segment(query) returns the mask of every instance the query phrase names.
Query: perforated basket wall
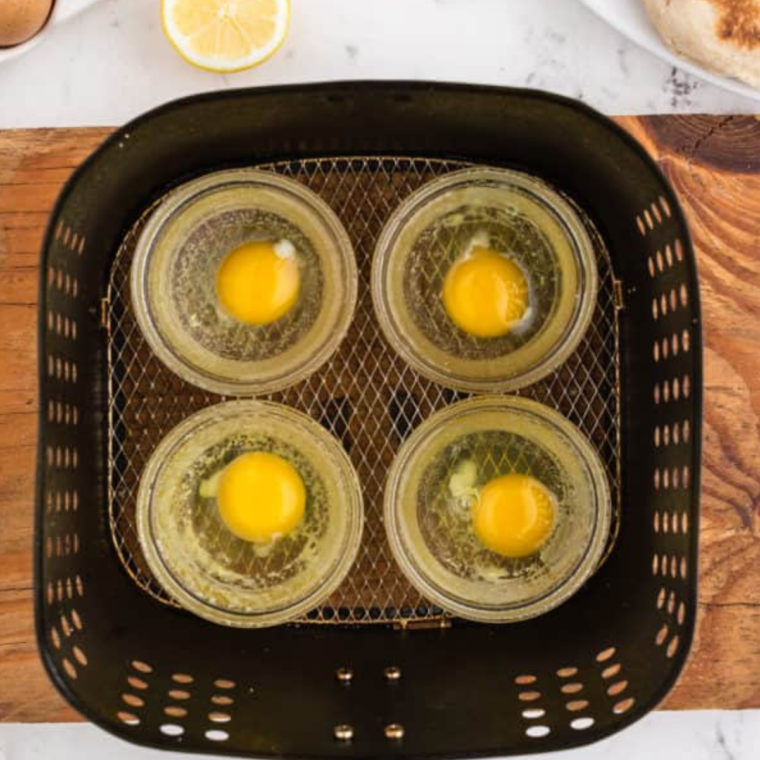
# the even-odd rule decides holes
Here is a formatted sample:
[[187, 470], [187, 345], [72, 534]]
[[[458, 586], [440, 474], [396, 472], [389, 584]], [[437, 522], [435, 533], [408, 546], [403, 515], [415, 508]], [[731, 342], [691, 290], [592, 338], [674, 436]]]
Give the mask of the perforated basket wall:
[[[695, 262], [683, 217], [670, 188], [640, 146], [610, 122], [578, 104], [539, 93], [446, 85], [351, 84], [224, 93], [172, 103], [118, 130], [73, 177], [58, 202], [45, 240], [40, 301], [40, 428], [36, 540], [36, 601], [39, 644], [46, 667], [65, 697], [95, 723], [126, 738], [148, 745], [254, 756], [335, 757], [503, 755], [561, 748], [594, 740], [618, 730], [655, 706], [675, 681], [690, 645], [695, 617], [701, 401], [701, 335]], [[219, 400], [179, 382], [152, 357], [133, 323], [125, 281], [141, 219], [169, 188], [193, 176], [229, 166], [257, 166], [288, 174], [316, 189], [333, 206], [352, 236], [363, 276], [356, 325], [331, 366], [340, 381], [324, 398], [314, 380], [276, 398], [310, 413], [342, 438], [363, 479], [368, 510], [365, 542], [351, 578], [331, 601], [298, 624], [253, 632], [213, 626], [169, 604], [143, 564], [133, 532], [134, 493], [143, 464], [160, 437], [189, 412]], [[466, 164], [510, 166], [544, 177], [578, 203], [599, 233], [597, 253], [603, 283], [593, 326], [578, 353], [556, 374], [525, 392], [563, 411], [595, 442], [606, 463], [615, 498], [618, 534], [604, 563], [582, 591], [559, 609], [530, 622], [489, 627], [448, 618], [414, 593], [392, 563], [379, 518], [384, 474], [399, 442], [427, 415], [458, 396], [420, 379], [386, 350], [371, 312], [366, 281], [374, 239], [398, 201], [429, 178]]]

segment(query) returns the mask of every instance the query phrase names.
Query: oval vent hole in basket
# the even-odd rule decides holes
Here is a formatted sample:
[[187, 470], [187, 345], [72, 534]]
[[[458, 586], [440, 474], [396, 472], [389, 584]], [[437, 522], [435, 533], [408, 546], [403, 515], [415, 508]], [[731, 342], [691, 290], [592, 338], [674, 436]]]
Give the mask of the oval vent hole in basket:
[[577, 712], [585, 709], [589, 706], [589, 702], [586, 700], [574, 700], [566, 703], [566, 709], [571, 712]]
[[546, 713], [545, 709], [537, 708], [532, 708], [523, 710], [522, 715], [525, 718], [530, 720], [539, 718], [543, 717]]
[[663, 624], [657, 633], [655, 638], [655, 642], [657, 646], [661, 646], [665, 640], [667, 636], [668, 632], [668, 628], [667, 624]]
[[551, 733], [551, 729], [547, 726], [541, 725], [535, 725], [527, 728], [525, 732], [526, 735], [531, 738], [542, 738], [547, 736]]
[[610, 659], [615, 655], [616, 651], [615, 647], [609, 647], [599, 652], [596, 657], [597, 662], [604, 662]]
[[183, 718], [187, 716], [188, 712], [185, 708], [177, 706], [169, 706], [164, 709], [164, 713], [170, 717]]
[[623, 692], [628, 686], [628, 681], [622, 680], [611, 685], [607, 690], [608, 695], [612, 696], [616, 696]]
[[[231, 705], [235, 700], [231, 697], [229, 697], [225, 694], [215, 694], [210, 700], [216, 705], [220, 705], [224, 706]], [[190, 695], [184, 692], [188, 696], [182, 699], [187, 699]]]
[[685, 557], [682, 557], [680, 563], [680, 575], [682, 580], [686, 580], [688, 576], [688, 565], [687, 561]]
[[128, 684], [134, 688], [140, 690], [146, 690], [148, 687], [148, 683], [142, 679], [134, 676], [127, 677]]
[[673, 511], [671, 515], [671, 522], [672, 530], [674, 534], [678, 534], [680, 529], [679, 516], [677, 512]]
[[71, 618], [75, 628], [80, 631], [83, 630], [83, 623], [81, 618], [79, 614], [76, 609], [72, 609], [70, 613]]
[[593, 718], [589, 717], [582, 717], [573, 720], [570, 724], [571, 728], [575, 730], [585, 730], [593, 726], [595, 722]]
[[77, 592], [80, 597], [84, 597], [84, 586], [81, 578], [78, 574], [75, 578], [75, 585]]
[[79, 646], [75, 645], [72, 648], [72, 652], [76, 660], [83, 666], [87, 666], [88, 660], [85, 654]]
[[666, 650], [666, 656], [671, 659], [676, 653], [678, 649], [680, 639], [676, 633], [670, 641]]
[[235, 682], [230, 680], [224, 679], [218, 679], [214, 682], [214, 686], [220, 689], [231, 689], [235, 688], [236, 684]]
[[667, 608], [668, 614], [672, 615], [675, 609], [676, 597], [675, 592], [672, 590], [668, 596]]
[[205, 732], [205, 737], [212, 741], [225, 741], [229, 738], [229, 734], [225, 731], [217, 729], [213, 729]]
[[124, 711], [120, 711], [117, 713], [117, 717], [123, 724], [131, 726], [135, 726], [140, 724], [140, 719], [135, 714]]
[[131, 666], [140, 673], [149, 674], [153, 672], [153, 668], [148, 664], [142, 661], [136, 660], [131, 661]]
[[686, 615], [686, 607], [684, 602], [680, 602], [678, 606], [677, 617], [677, 621], [679, 625], [683, 625]]
[[583, 683], [575, 682], [563, 685], [561, 688], [562, 693], [567, 694], [574, 694], [578, 693], [584, 689]]
[[64, 669], [68, 676], [73, 679], [77, 679], [77, 673], [76, 669], [69, 659], [65, 658], [62, 661]]
[[136, 695], [129, 693], [123, 693], [121, 696], [122, 700], [128, 705], [132, 707], [143, 707], [145, 703], [144, 700]]
[[529, 702], [538, 700], [542, 696], [541, 692], [535, 691], [525, 691], [519, 693], [518, 697], [520, 701]]
[[[604, 669], [601, 674], [603, 679], [609, 679], [615, 676], [620, 672], [621, 668], [621, 663], [616, 663]], [[664, 588], [663, 593], [664, 595]]]
[[178, 674], [172, 674], [171, 679], [177, 683], [182, 684], [189, 684], [193, 683], [194, 679], [191, 675], [185, 674], [180, 673]]
[[180, 736], [184, 734], [184, 729], [182, 726], [175, 724], [163, 724], [160, 726], [160, 730], [164, 735], [172, 737], [176, 737]]
[[557, 676], [561, 678], [568, 678], [574, 676], [578, 673], [578, 668], [574, 667], [565, 667], [557, 670]]
[[635, 703], [635, 698], [629, 697], [617, 703], [613, 707], [613, 712], [618, 715], [627, 712]]
[[216, 711], [214, 712], [210, 712], [208, 716], [211, 721], [215, 723], [226, 723], [232, 720], [230, 714], [222, 712]]
[[515, 683], [519, 685], [529, 685], [534, 683], [537, 681], [537, 677], [533, 675], [518, 675], [514, 680]]
[[169, 690], [168, 694], [172, 699], [182, 701], [190, 699], [191, 695], [190, 692], [183, 690], [173, 689]]
[[54, 626], [51, 626], [50, 633], [51, 642], [56, 650], [60, 650], [61, 646], [61, 640], [57, 630]]

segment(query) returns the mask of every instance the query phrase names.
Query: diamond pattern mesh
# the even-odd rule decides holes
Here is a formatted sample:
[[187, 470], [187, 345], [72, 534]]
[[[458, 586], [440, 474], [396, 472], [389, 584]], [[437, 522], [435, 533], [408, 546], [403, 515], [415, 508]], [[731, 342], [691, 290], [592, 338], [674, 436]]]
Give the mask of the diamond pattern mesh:
[[[436, 176], [468, 166], [462, 162], [415, 158], [313, 158], [262, 165], [259, 169], [275, 171], [300, 181], [322, 196], [342, 220], [355, 247], [359, 269], [359, 298], [354, 322], [338, 353], [319, 372], [295, 387], [265, 397], [305, 411], [343, 441], [363, 483], [366, 515], [363, 543], [354, 569], [326, 606], [310, 612], [302, 621], [316, 624], [335, 623], [436, 624], [445, 615], [418, 594], [397, 568], [385, 537], [382, 516], [383, 491], [386, 473], [402, 440], [431, 413], [465, 396], [421, 378], [393, 353], [382, 336], [373, 311], [370, 293], [370, 269], [374, 244], [386, 220], [408, 194]], [[116, 256], [109, 283], [107, 311], [109, 374], [109, 511], [111, 532], [116, 550], [129, 575], [145, 591], [163, 602], [172, 603], [152, 576], [141, 553], [135, 525], [136, 496], [143, 467], [159, 440], [189, 414], [224, 399], [185, 383], [160, 363], [143, 339], [132, 312], [129, 294], [129, 271], [137, 239], [151, 209], [147, 210], [124, 240]], [[618, 505], [619, 475], [618, 354], [614, 278], [606, 252], [597, 238], [600, 293], [592, 325], [577, 352], [551, 376], [521, 392], [562, 412], [583, 430], [599, 451], [608, 471], [615, 509]]]

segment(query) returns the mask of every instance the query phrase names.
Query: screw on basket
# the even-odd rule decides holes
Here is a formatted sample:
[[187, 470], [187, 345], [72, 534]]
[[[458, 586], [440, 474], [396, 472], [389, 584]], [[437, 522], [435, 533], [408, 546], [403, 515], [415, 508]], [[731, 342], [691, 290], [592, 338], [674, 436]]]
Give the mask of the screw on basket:
[[402, 673], [400, 668], [396, 666], [390, 666], [385, 668], [384, 673], [385, 677], [389, 682], [393, 682], [398, 681], [401, 677]]
[[397, 723], [393, 723], [386, 726], [384, 732], [387, 739], [394, 740], [401, 740], [404, 735], [404, 729], [403, 725]]
[[353, 737], [354, 733], [353, 726], [346, 724], [340, 724], [335, 726], [334, 731], [334, 735], [337, 740], [342, 741], [350, 741]]

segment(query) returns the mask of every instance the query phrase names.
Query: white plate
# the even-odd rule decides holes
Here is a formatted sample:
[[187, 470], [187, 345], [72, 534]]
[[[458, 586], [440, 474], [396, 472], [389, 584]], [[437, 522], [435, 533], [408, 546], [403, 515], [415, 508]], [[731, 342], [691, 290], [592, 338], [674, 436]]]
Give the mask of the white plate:
[[29, 40], [21, 44], [7, 48], [0, 48], [0, 63], [17, 57], [27, 52], [36, 46], [47, 36], [51, 33], [54, 27], [66, 22], [99, 0], [56, 0], [50, 17], [46, 24], [41, 31]]
[[580, 0], [583, 4], [614, 28], [633, 42], [665, 61], [704, 80], [745, 97], [760, 100], [760, 91], [742, 83], [735, 79], [715, 74], [673, 53], [663, 41], [648, 19], [642, 0]]

